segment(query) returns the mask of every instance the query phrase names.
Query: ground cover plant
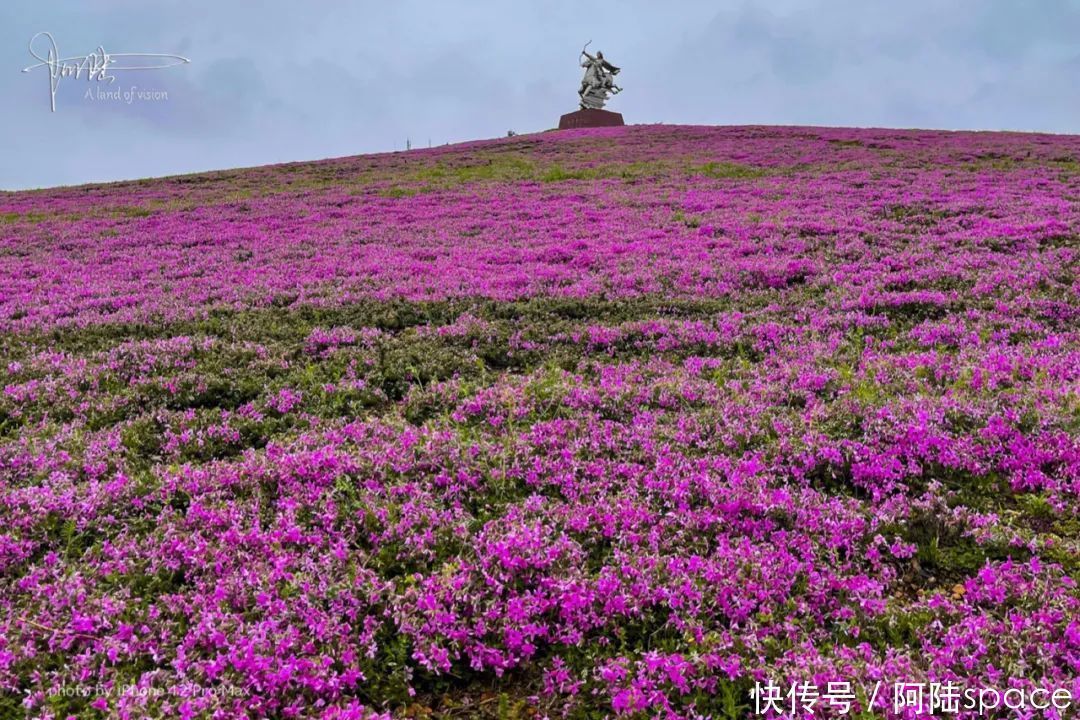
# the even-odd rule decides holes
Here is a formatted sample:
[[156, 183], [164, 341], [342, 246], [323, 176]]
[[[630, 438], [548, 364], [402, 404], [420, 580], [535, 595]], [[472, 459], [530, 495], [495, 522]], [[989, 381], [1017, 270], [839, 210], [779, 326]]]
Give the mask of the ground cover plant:
[[[419, 151], [0, 196], [0, 718], [746, 717], [754, 682], [959, 680], [973, 686], [1067, 687], [1080, 697], [1080, 244], [1080, 138], [1021, 134], [820, 129], [642, 126], [547, 133]], [[861, 696], [851, 716], [888, 713]]]

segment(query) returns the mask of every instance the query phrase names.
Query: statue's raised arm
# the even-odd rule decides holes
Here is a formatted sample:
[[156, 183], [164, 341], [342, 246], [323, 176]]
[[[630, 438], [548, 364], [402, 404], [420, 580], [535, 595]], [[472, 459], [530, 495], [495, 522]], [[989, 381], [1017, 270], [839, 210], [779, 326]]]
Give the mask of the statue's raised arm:
[[596, 61], [596, 58], [587, 52], [587, 48], [590, 43], [591, 45], [591, 40], [583, 46], [581, 51], [581, 55], [587, 59], [581, 63], [582, 67], [587, 67], [589, 63]]

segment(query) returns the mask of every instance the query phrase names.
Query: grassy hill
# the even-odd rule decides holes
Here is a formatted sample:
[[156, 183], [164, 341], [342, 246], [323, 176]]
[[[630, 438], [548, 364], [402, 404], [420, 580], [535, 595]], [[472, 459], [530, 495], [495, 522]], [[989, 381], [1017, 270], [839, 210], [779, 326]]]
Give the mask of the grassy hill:
[[0, 196], [0, 717], [368, 718], [381, 717], [742, 717], [755, 711], [754, 683], [847, 681], [864, 710], [879, 681], [876, 712], [892, 707], [892, 683], [952, 679], [966, 687], [1065, 687], [1080, 695], [1080, 309], [1080, 136], [810, 128], [639, 126], [539, 134], [424, 150]]

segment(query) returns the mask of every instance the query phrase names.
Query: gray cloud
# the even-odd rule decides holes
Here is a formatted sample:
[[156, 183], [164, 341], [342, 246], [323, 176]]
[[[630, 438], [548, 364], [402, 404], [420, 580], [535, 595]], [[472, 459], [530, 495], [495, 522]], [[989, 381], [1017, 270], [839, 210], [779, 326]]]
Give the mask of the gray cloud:
[[[1080, 61], [1080, 0], [951, 0], [771, 0], [581, 2], [577, 0], [446, 0], [305, 4], [268, 0], [257, 6], [208, 0], [106, 0], [85, 4], [9, 0], [0, 7], [0, 89], [6, 104], [0, 119], [0, 189], [126, 178], [397, 149], [409, 138], [415, 146], [547, 129], [576, 104], [577, 52], [586, 39], [625, 69], [620, 82], [627, 90], [612, 103], [631, 122], [826, 124], [1080, 131], [1080, 106], [1073, 83]], [[40, 29], [53, 32], [64, 54], [83, 54], [102, 44], [111, 51], [171, 52], [189, 56], [193, 64], [122, 80], [167, 90], [169, 101], [118, 106], [83, 100], [86, 85], [66, 81], [58, 95], [58, 112], [49, 114], [47, 78], [17, 72], [31, 61], [25, 43]]]

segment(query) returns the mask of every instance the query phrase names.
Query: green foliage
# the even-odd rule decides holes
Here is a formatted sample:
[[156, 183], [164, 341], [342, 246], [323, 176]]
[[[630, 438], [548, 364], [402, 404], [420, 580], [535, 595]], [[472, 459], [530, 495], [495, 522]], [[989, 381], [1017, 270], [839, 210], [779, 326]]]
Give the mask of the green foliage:
[[699, 175], [714, 179], [724, 179], [733, 178], [740, 179], [760, 177], [768, 173], [766, 169], [743, 165], [737, 163], [712, 161], [700, 166], [693, 166], [689, 169], [692, 175]]
[[0, 213], [0, 224], [24, 222], [31, 223], [36, 223], [47, 219], [48, 215], [43, 212], [35, 212], [31, 211], [26, 213], [12, 212], [8, 212]]
[[391, 188], [380, 190], [379, 194], [385, 197], [392, 198], [400, 198], [413, 196], [419, 193], [419, 189], [410, 187], [391, 187]]
[[702, 223], [702, 217], [699, 215], [686, 215], [681, 209], [677, 209], [672, 215], [673, 221], [684, 225], [689, 228], [694, 229], [698, 228]]
[[871, 618], [867, 618], [862, 621], [859, 641], [868, 643], [882, 651], [892, 647], [917, 646], [926, 629], [935, 618], [929, 610], [909, 611], [901, 611], [891, 607], [881, 615]]
[[153, 210], [145, 207], [125, 206], [118, 206], [113, 211], [117, 216], [127, 218], [138, 218], [147, 217], [153, 214]]
[[536, 172], [536, 163], [525, 155], [515, 154], [489, 156], [480, 162], [465, 164], [455, 164], [439, 161], [432, 165], [421, 168], [413, 173], [413, 177], [418, 181], [428, 182], [435, 187], [453, 187], [460, 184], [483, 181], [498, 181], [505, 182], [534, 179]]
[[602, 168], [584, 167], [580, 168], [565, 168], [559, 165], [553, 165], [545, 170], [540, 177], [540, 181], [549, 183], [554, 182], [560, 182], [568, 180], [591, 180], [601, 176], [604, 171]]

